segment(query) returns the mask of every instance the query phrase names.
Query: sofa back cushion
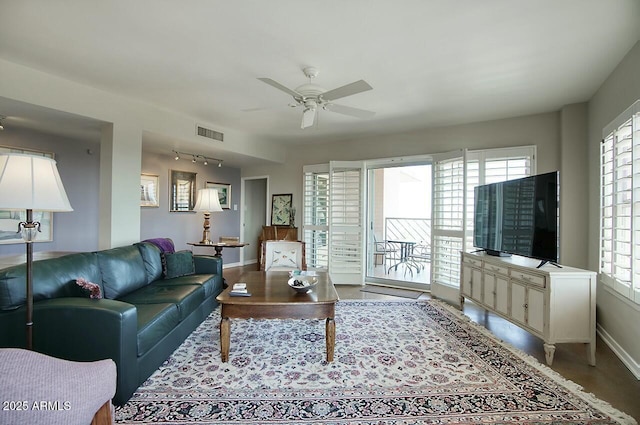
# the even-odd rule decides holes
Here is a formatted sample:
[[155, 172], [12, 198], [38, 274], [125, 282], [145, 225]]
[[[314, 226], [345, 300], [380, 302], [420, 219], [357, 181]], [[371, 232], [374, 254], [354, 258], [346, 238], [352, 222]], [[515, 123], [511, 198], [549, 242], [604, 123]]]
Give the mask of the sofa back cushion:
[[143, 260], [147, 276], [147, 282], [149, 283], [162, 278], [163, 273], [162, 252], [158, 246], [150, 242], [141, 242], [135, 244], [139, 250]]
[[188, 250], [183, 250], [172, 253], [163, 253], [162, 257], [163, 271], [163, 275], [165, 279], [170, 279], [187, 275], [191, 275], [195, 273], [195, 266], [192, 252]]
[[[75, 282], [79, 277], [98, 284], [102, 290], [101, 279], [101, 273], [98, 265], [98, 261], [95, 253], [77, 253], [55, 258], [37, 261], [33, 262], [33, 295], [34, 301], [53, 298], [77, 296], [82, 296], [82, 291]], [[11, 310], [26, 304], [26, 266], [23, 264], [0, 270], [0, 310]]]
[[97, 252], [98, 261], [102, 274], [102, 282], [104, 289], [103, 294], [105, 298], [112, 299], [116, 299], [144, 286], [148, 284], [146, 271], [142, 256], [137, 246], [132, 245], [105, 250]]

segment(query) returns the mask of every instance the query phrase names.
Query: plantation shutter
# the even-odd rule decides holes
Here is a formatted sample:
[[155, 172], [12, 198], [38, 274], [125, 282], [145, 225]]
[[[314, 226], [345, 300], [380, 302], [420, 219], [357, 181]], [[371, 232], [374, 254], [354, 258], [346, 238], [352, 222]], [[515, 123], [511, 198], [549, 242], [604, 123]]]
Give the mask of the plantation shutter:
[[330, 166], [330, 193], [329, 216], [329, 273], [334, 284], [362, 284], [364, 269], [364, 226], [364, 167], [362, 162], [331, 161]]
[[467, 151], [466, 185], [467, 189], [466, 208], [465, 251], [473, 251], [474, 203], [474, 190], [475, 186], [506, 181], [525, 177], [535, 174], [535, 162], [536, 146], [525, 146], [523, 147], [503, 148], [484, 150]]
[[466, 150], [447, 154], [436, 155], [432, 166], [433, 180], [432, 225], [432, 245], [431, 282], [432, 295], [436, 296], [459, 304], [460, 266], [461, 252], [464, 248], [465, 224], [464, 216], [466, 194], [465, 173], [465, 160]]
[[629, 299], [640, 304], [640, 100], [605, 128], [605, 136], [601, 146], [601, 179], [600, 264], [599, 269], [601, 281], [607, 286]]
[[303, 186], [303, 220], [302, 239], [305, 243], [306, 249], [306, 260], [308, 269], [319, 270], [327, 270], [328, 266], [329, 206], [330, 202], [329, 197], [329, 164], [305, 166], [303, 170], [304, 177]]

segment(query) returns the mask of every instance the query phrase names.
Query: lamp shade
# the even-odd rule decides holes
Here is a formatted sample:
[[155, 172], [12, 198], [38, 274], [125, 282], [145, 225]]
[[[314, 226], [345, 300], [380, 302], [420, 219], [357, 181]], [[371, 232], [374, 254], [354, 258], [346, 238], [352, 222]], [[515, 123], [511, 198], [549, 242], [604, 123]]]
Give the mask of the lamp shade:
[[222, 209], [219, 200], [218, 193], [217, 189], [210, 188], [198, 189], [196, 205], [194, 207], [194, 211], [203, 212], [218, 212], [222, 211]]
[[23, 154], [0, 154], [0, 210], [27, 210], [59, 212], [66, 211], [73, 211], [68, 199], [56, 166], [56, 161], [48, 157]]

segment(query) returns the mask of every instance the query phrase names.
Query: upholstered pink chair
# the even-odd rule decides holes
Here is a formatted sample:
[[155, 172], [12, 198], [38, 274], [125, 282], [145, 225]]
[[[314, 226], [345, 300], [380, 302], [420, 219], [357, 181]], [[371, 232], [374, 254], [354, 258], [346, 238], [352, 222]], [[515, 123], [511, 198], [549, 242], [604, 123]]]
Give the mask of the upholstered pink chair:
[[116, 390], [116, 365], [111, 359], [89, 362], [77, 362], [64, 360], [27, 350], [11, 348], [1, 348], [0, 355], [0, 393], [3, 405], [0, 409], [0, 425], [21, 425], [25, 424], [36, 425], [91, 425], [113, 424], [113, 408], [111, 402]]

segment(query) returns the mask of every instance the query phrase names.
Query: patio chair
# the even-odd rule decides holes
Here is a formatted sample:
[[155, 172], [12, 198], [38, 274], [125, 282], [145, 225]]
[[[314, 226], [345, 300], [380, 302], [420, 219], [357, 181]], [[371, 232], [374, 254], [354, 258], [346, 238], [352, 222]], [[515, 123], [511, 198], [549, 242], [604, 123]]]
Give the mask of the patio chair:
[[418, 272], [424, 269], [426, 263], [429, 263], [431, 259], [431, 252], [430, 243], [423, 241], [415, 245], [412, 250], [409, 256], [411, 261], [416, 267]]
[[398, 251], [396, 247], [391, 243], [385, 240], [378, 240], [378, 238], [374, 233], [374, 265], [381, 265], [386, 266], [387, 259], [395, 259], [395, 255]]

